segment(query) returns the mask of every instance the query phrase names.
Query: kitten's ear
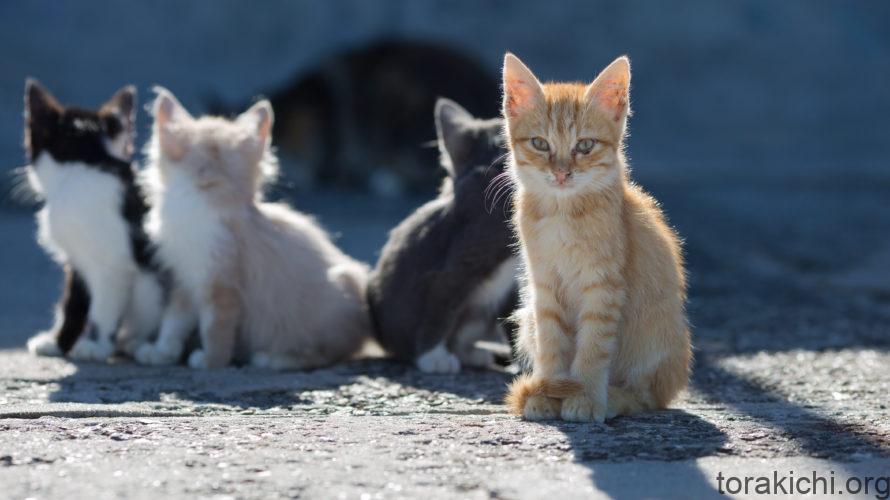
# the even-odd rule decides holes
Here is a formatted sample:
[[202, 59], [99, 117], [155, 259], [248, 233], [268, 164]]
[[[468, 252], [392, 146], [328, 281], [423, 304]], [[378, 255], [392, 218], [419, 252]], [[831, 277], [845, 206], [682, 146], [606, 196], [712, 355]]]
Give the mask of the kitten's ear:
[[157, 85], [153, 90], [158, 94], [153, 104], [154, 126], [154, 132], [157, 136], [162, 153], [174, 161], [180, 160], [187, 151], [187, 143], [182, 136], [181, 129], [181, 124], [194, 120], [170, 91]]
[[272, 106], [270, 102], [264, 99], [258, 102], [238, 117], [236, 121], [246, 126], [250, 127], [252, 131], [255, 131], [256, 137], [262, 145], [268, 145], [271, 138], [271, 133], [274, 117]]
[[47, 90], [36, 80], [32, 78], [27, 78], [25, 88], [25, 101], [26, 123], [30, 125], [32, 121], [50, 117], [57, 116], [61, 112], [63, 108], [51, 93]]
[[466, 127], [475, 119], [472, 115], [455, 102], [449, 99], [440, 97], [436, 102], [435, 111], [435, 121], [437, 133], [438, 145], [442, 158], [442, 163], [452, 177], [456, 177], [457, 170], [464, 162], [469, 150], [469, 146], [466, 133]]
[[110, 140], [107, 146], [109, 153], [125, 160], [131, 158], [134, 147], [134, 138], [136, 111], [136, 88], [131, 85], [118, 90], [98, 111], [102, 117], [105, 131]]
[[516, 56], [508, 52], [505, 56], [503, 70], [503, 85], [504, 89], [503, 106], [504, 116], [509, 119], [517, 116], [544, 102], [544, 95], [542, 86], [535, 76]]
[[[29, 156], [33, 154], [32, 146], [41, 142], [41, 138], [48, 133], [44, 124], [48, 124], [57, 121], [63, 109], [56, 99], [36, 80], [29, 77], [26, 81], [24, 100], [25, 112], [24, 145]], [[41, 137], [34, 137], [36, 133]]]
[[621, 56], [608, 65], [586, 89], [585, 97], [589, 102], [598, 106], [607, 112], [617, 122], [622, 122], [629, 113], [629, 88], [631, 76], [629, 59], [625, 56]]
[[122, 122], [131, 123], [135, 120], [137, 92], [135, 86], [129, 85], [117, 91], [109, 100], [104, 103], [100, 109], [101, 112], [117, 115]]
[[165, 88], [156, 85], [153, 89], [157, 95], [153, 105], [153, 112], [155, 119], [155, 124], [163, 126], [172, 123], [194, 120], [188, 112], [171, 92]]

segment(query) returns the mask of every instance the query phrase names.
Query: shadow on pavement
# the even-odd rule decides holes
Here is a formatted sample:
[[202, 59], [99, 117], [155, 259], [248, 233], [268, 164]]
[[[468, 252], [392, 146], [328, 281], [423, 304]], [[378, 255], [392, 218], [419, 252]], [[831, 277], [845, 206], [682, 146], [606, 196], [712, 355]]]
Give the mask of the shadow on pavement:
[[847, 461], [865, 458], [890, 458], [890, 442], [865, 426], [838, 422], [815, 409], [814, 405], [790, 402], [787, 398], [756, 382], [733, 373], [717, 364], [716, 359], [706, 355], [699, 355], [692, 386], [709, 401], [730, 407], [739, 412], [748, 416], [758, 423], [772, 429], [774, 436], [751, 436], [758, 439], [763, 438], [773, 446], [787, 445], [787, 450], [775, 449], [769, 450], [774, 454], [804, 454], [810, 457]]
[[694, 414], [679, 409], [671, 409], [612, 419], [604, 425], [573, 423], [559, 421], [543, 422], [560, 430], [569, 440], [576, 462], [590, 469], [590, 479], [596, 488], [615, 498], [621, 498], [622, 493], [629, 490], [628, 477], [611, 475], [598, 468], [597, 464], [645, 460], [650, 461], [668, 461], [683, 465], [678, 473], [685, 481], [684, 490], [698, 493], [708, 492], [717, 497], [717, 492], [693, 460], [697, 458], [718, 454], [727, 441], [727, 436], [713, 424]]
[[275, 372], [244, 367], [233, 367], [210, 371], [195, 371], [183, 366], [155, 367], [142, 366], [126, 361], [111, 364], [79, 363], [74, 373], [54, 382], [59, 388], [50, 394], [49, 401], [95, 404], [119, 404], [145, 402], [174, 406], [186, 404], [192, 406], [222, 405], [234, 409], [252, 409], [288, 408], [312, 403], [302, 395], [314, 391], [333, 390], [353, 382], [355, 374], [344, 366], [310, 372]]

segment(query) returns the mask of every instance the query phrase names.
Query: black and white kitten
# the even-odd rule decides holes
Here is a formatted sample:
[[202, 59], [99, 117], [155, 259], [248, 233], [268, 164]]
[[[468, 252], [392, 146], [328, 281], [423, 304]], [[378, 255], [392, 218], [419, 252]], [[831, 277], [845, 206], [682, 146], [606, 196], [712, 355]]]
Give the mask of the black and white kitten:
[[436, 104], [435, 118], [442, 164], [448, 173], [438, 197], [422, 206], [394, 229], [369, 280], [368, 301], [378, 340], [386, 350], [397, 358], [414, 363], [422, 371], [432, 373], [457, 373], [462, 365], [481, 367], [493, 364], [493, 353], [475, 347], [479, 339], [505, 343], [506, 337], [498, 319], [503, 312], [502, 307], [516, 290], [517, 259], [512, 250], [513, 237], [505, 204], [510, 198], [491, 191], [504, 183], [502, 120], [478, 120], [451, 100], [441, 99]]
[[131, 164], [136, 97], [133, 86], [121, 89], [97, 111], [63, 106], [35, 80], [27, 80], [25, 95], [25, 145], [29, 159], [28, 176], [31, 187], [45, 202], [37, 217], [39, 228], [38, 241], [65, 270], [65, 286], [53, 328], [29, 339], [28, 350], [34, 354], [52, 356], [64, 355], [83, 360], [106, 360], [118, 348], [131, 353], [155, 331], [162, 313], [163, 295], [159, 277], [152, 264], [151, 244], [143, 229], [143, 220], [148, 209], [137, 179], [137, 172]]

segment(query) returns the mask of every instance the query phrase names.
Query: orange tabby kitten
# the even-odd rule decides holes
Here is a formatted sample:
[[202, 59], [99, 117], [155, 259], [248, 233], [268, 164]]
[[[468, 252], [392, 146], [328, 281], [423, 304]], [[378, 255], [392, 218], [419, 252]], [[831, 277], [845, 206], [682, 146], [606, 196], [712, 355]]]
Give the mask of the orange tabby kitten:
[[517, 57], [507, 53], [504, 66], [504, 113], [511, 154], [511, 172], [515, 180], [515, 225], [518, 230], [525, 269], [524, 306], [520, 313], [520, 349], [533, 370], [512, 383], [507, 401], [513, 411], [530, 420], [557, 418], [570, 421], [602, 421], [617, 415], [664, 407], [687, 385], [691, 357], [690, 336], [685, 313], [685, 279], [679, 239], [665, 221], [656, 201], [629, 180], [622, 147], [629, 108], [630, 65], [626, 57], [617, 58], [589, 85], [574, 83], [541, 83]]

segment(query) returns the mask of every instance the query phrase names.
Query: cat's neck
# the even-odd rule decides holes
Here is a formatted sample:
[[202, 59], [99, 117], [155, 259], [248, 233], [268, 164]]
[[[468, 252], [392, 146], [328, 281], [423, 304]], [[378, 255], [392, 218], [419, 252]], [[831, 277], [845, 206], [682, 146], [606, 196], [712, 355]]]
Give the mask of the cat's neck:
[[576, 220], [581, 219], [595, 219], [606, 223], [610, 222], [619, 223], [622, 214], [625, 186], [624, 182], [617, 182], [598, 191], [581, 193], [565, 196], [519, 189], [517, 193], [520, 207], [524, 215], [534, 219], [540, 219], [557, 217]]

